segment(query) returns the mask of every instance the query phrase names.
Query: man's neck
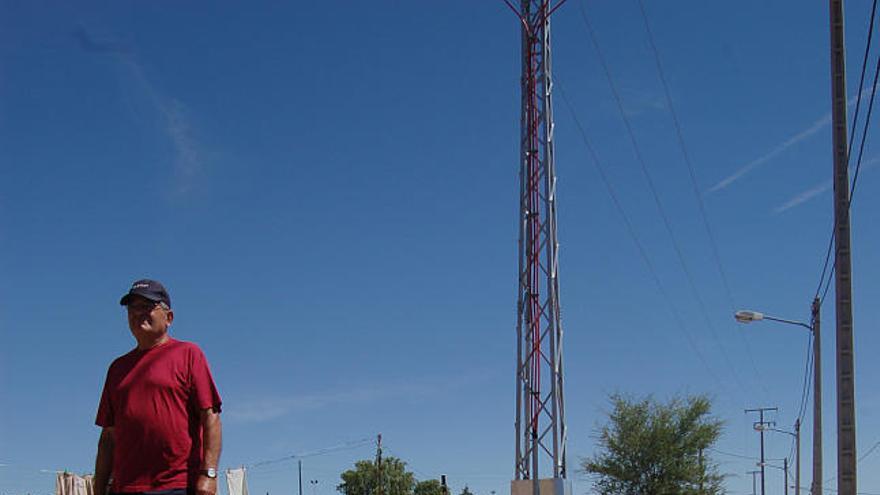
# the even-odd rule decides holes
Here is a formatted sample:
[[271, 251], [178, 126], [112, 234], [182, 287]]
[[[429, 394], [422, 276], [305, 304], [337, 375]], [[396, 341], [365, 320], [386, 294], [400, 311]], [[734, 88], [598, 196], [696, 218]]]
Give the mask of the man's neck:
[[170, 340], [170, 337], [166, 331], [162, 336], [152, 340], [146, 341], [138, 341], [138, 350], [145, 351], [157, 347], [166, 343]]

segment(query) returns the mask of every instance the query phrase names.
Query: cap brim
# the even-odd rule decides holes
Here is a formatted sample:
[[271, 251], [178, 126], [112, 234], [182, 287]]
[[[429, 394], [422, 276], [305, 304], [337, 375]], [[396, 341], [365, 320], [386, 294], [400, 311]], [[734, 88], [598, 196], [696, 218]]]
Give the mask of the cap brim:
[[120, 305], [127, 306], [133, 295], [134, 296], [139, 296], [152, 301], [157, 302], [161, 301], [161, 298], [157, 298], [155, 295], [141, 293], [140, 291], [134, 290], [123, 296], [120, 300]]

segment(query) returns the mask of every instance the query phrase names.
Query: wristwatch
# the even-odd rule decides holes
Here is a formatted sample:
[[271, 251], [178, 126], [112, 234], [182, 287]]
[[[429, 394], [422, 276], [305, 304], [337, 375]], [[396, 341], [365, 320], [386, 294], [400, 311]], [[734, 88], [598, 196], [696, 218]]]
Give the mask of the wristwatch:
[[209, 468], [203, 469], [199, 472], [209, 478], [213, 479], [217, 478], [217, 472], [216, 468], [211, 467]]

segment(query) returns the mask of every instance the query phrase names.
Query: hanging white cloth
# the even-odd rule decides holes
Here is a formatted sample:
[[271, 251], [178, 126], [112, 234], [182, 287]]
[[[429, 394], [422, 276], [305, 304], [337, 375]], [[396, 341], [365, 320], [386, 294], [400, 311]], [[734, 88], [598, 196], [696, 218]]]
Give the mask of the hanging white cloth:
[[229, 469], [226, 470], [226, 478], [228, 491], [228, 495], [248, 495], [246, 476], [246, 469], [242, 466], [241, 468]]
[[55, 495], [93, 495], [93, 475], [87, 475], [82, 477], [73, 473], [65, 472], [58, 472], [56, 475], [56, 480]]

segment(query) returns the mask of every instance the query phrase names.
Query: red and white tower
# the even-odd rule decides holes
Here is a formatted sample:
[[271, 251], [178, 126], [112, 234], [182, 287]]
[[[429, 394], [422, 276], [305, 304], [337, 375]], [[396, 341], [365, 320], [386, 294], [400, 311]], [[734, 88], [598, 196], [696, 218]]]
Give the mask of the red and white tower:
[[556, 206], [556, 179], [554, 161], [550, 28], [549, 17], [566, 0], [560, 0], [554, 7], [549, 0], [521, 0], [519, 8], [504, 0], [520, 19], [522, 35], [520, 194], [520, 216], [518, 294], [516, 393], [516, 448], [515, 477], [511, 491], [516, 495], [563, 494], [566, 475], [566, 429], [563, 394], [562, 327], [560, 319]]

